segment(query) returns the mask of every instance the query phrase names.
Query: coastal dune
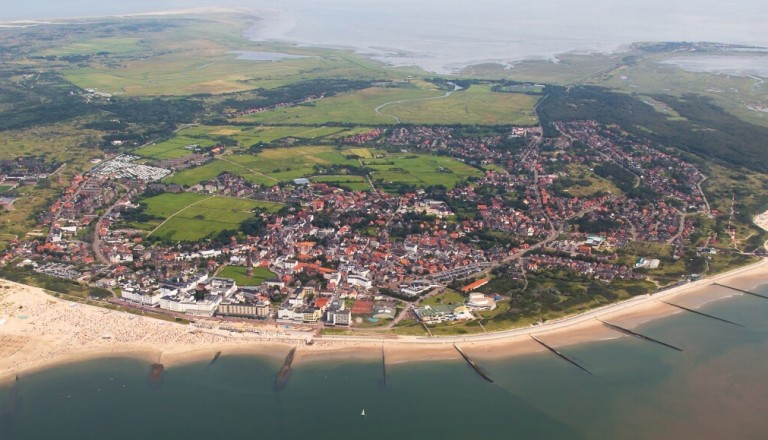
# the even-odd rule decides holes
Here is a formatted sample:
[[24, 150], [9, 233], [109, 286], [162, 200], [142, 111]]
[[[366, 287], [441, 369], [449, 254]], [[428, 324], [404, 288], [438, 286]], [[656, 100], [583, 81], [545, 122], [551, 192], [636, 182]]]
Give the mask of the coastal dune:
[[171, 365], [210, 359], [220, 350], [226, 355], [264, 355], [282, 359], [291, 347], [299, 347], [295, 364], [332, 358], [337, 360], [376, 359], [385, 354], [387, 363], [427, 360], [459, 359], [453, 344], [459, 344], [469, 355], [484, 358], [506, 357], [543, 351], [543, 347], [531, 340], [531, 333], [556, 347], [624, 336], [604, 327], [595, 317], [631, 328], [652, 320], [682, 312], [658, 300], [673, 301], [690, 308], [696, 308], [708, 302], [740, 294], [735, 291], [711, 284], [715, 282], [748, 290], [753, 289], [768, 280], [768, 259], [757, 263], [713, 277], [607, 306], [577, 315], [535, 326], [494, 333], [456, 337], [411, 337], [385, 338], [326, 336], [315, 338], [312, 345], [304, 345], [304, 338], [298, 335], [274, 331], [274, 325], [257, 325], [264, 331], [245, 335], [163, 321], [147, 317], [62, 300], [49, 295], [41, 289], [0, 280], [0, 382], [9, 380], [19, 374], [60, 364], [105, 357], [133, 357]]

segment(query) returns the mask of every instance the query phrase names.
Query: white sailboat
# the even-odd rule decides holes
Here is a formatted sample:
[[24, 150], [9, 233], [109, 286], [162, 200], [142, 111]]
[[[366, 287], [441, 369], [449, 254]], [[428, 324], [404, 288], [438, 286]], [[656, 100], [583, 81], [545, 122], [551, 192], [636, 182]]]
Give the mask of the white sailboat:
[[363, 418], [366, 414], [365, 415], [365, 410], [363, 409], [361, 413], [361, 415]]

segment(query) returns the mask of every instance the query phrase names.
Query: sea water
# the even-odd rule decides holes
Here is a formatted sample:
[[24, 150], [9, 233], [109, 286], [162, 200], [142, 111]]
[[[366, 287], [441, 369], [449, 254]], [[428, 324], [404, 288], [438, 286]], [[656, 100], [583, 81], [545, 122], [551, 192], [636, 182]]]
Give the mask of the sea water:
[[490, 61], [509, 63], [524, 59], [555, 59], [558, 54], [572, 51], [589, 52], [611, 52], [637, 41], [707, 41], [768, 46], [768, 3], [762, 0], [744, 0], [737, 2], [703, 2], [691, 0], [653, 0], [626, 2], [611, 0], [552, 0], [545, 2], [485, 0], [388, 0], [170, 0], [105, 2], [100, 0], [30, 0], [23, 2], [0, 0], [0, 17], [0, 21], [53, 19], [57, 18], [130, 14], [206, 7], [241, 8], [263, 18], [249, 33], [258, 40], [277, 40], [324, 46], [353, 48], [395, 65], [417, 65], [430, 71], [449, 72], [466, 65]]
[[[341, 361], [298, 363], [286, 387], [276, 391], [274, 383], [280, 363], [272, 358], [222, 355], [215, 363], [202, 362], [166, 369], [160, 384], [149, 380], [149, 363], [131, 359], [106, 359], [62, 366], [21, 377], [16, 394], [13, 383], [0, 388], [0, 437], [4, 440], [37, 439], [117, 439], [156, 438], [192, 440], [217, 438], [332, 439], [346, 438], [387, 439], [531, 439], [644, 439], [677, 438], [718, 439], [764, 439], [768, 433], [768, 380], [764, 380], [768, 361], [768, 300], [739, 294], [729, 299], [706, 304], [701, 311], [744, 324], [742, 328], [685, 312], [640, 326], [636, 331], [685, 349], [681, 352], [629, 337], [558, 348], [594, 373], [587, 374], [547, 352], [495, 360], [476, 359], [495, 382], [485, 382], [458, 357], [455, 361], [417, 362], [388, 365], [386, 385], [382, 382], [381, 362]], [[542, 337], [556, 346], [558, 336]]]

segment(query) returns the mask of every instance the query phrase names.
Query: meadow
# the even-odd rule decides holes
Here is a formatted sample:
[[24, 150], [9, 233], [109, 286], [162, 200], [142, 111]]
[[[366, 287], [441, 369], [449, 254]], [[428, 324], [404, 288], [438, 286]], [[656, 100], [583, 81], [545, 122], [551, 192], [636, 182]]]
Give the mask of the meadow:
[[172, 194], [167, 193], [145, 199], [139, 203], [146, 206], [146, 213], [159, 218], [158, 220], [133, 225], [141, 229], [150, 230], [150, 235], [159, 237], [168, 241], [194, 241], [215, 235], [224, 230], [236, 230], [243, 221], [253, 216], [253, 210], [258, 208], [271, 212], [276, 212], [282, 205], [275, 203], [244, 199], [189, 193]]
[[234, 142], [238, 145], [232, 148], [243, 150], [251, 146], [263, 143], [270, 143], [280, 139], [291, 138], [306, 140], [319, 140], [327, 137], [332, 139], [351, 135], [360, 130], [352, 130], [340, 127], [273, 126], [217, 126], [197, 125], [180, 130], [172, 139], [148, 145], [133, 151], [138, 155], [150, 159], [158, 160], [183, 157], [192, 153], [191, 145], [197, 145], [202, 148], [214, 146], [221, 143], [222, 138], [227, 138], [227, 142]]
[[[323, 167], [342, 166], [359, 167], [364, 166], [372, 170], [371, 178], [382, 183], [404, 184], [426, 187], [432, 185], [443, 185], [451, 187], [471, 176], [478, 176], [482, 173], [477, 169], [450, 157], [407, 153], [391, 153], [381, 150], [371, 150], [362, 148], [342, 149], [331, 146], [297, 146], [299, 147], [272, 148], [262, 151], [257, 154], [237, 155], [226, 155], [202, 166], [181, 171], [166, 179], [166, 182], [190, 186], [210, 179], [225, 171], [239, 175], [256, 184], [273, 185], [280, 182], [288, 182], [297, 178], [311, 177], [316, 182], [334, 183], [355, 190], [366, 190], [370, 188], [362, 176], [344, 175], [322, 175]], [[382, 156], [374, 160], [373, 155]]]
[[445, 156], [436, 156], [421, 154], [404, 153], [400, 154], [394, 154], [381, 159], [362, 160], [364, 165], [374, 170], [370, 176], [375, 183], [389, 183], [414, 185], [418, 187], [427, 187], [433, 185], [441, 185], [451, 188], [469, 177], [482, 175], [481, 171], [453, 158]]
[[93, 38], [67, 44], [66, 45], [42, 51], [41, 55], [69, 56], [72, 55], [92, 55], [101, 53], [118, 54], [123, 54], [143, 51], [147, 49], [142, 43], [141, 38], [123, 37], [109, 37], [107, 38]]
[[[321, 99], [308, 104], [287, 108], [282, 108], [243, 117], [241, 120], [269, 124], [309, 124], [342, 123], [372, 125], [378, 125], [391, 124], [397, 122], [394, 118], [385, 114], [375, 112], [376, 108], [386, 103], [404, 100], [431, 98], [442, 96], [446, 93], [433, 86], [428, 88], [418, 88], [414, 86], [403, 85], [402, 87], [374, 87]], [[387, 108], [386, 113], [390, 113]]]
[[[51, 54], [86, 55], [102, 52], [111, 53], [109, 60], [97, 59], [85, 64], [70, 65], [61, 71], [66, 79], [83, 88], [94, 88], [104, 92], [132, 96], [181, 96], [207, 93], [216, 94], [236, 92], [260, 88], [273, 88], [296, 82], [319, 78], [376, 79], [389, 79], [405, 77], [407, 69], [400, 73], [355, 53], [271, 43], [255, 43], [243, 35], [248, 25], [242, 18], [230, 15], [205, 16], [180, 16], [168, 21], [155, 20], [157, 24], [153, 29], [132, 31], [131, 38], [95, 38], [85, 35], [82, 40], [68, 41], [60, 46], [48, 49]], [[275, 61], [259, 61], [240, 59], [234, 51], [286, 53], [305, 57]]]
[[490, 85], [472, 85], [470, 88], [452, 93], [449, 97], [442, 99], [415, 101], [393, 104], [385, 107], [382, 111], [396, 116], [406, 123], [423, 124], [449, 124], [504, 125], [516, 125], [531, 126], [536, 124], [536, 120], [533, 114], [533, 108], [540, 97], [518, 93], [505, 93], [493, 92]]
[[421, 124], [535, 125], [536, 121], [532, 111], [539, 97], [516, 93], [499, 93], [491, 91], [490, 85], [482, 84], [458, 91], [444, 98], [446, 92], [427, 82], [414, 82], [410, 84], [401, 84], [397, 87], [375, 87], [326, 98], [307, 104], [289, 108], [281, 108], [244, 117], [240, 120], [261, 122], [267, 124], [304, 124], [351, 123], [372, 125], [391, 124], [398, 122]]
[[344, 188], [353, 191], [367, 191], [371, 189], [371, 187], [366, 178], [362, 176], [352, 175], [324, 175], [322, 176], [316, 176], [311, 179], [313, 182], [320, 183], [326, 183], [330, 185]]

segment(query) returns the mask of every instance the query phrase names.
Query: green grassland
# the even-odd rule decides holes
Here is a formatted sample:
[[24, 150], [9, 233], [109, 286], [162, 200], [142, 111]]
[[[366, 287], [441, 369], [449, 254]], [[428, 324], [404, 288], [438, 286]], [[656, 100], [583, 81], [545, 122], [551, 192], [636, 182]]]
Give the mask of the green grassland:
[[224, 230], [236, 230], [243, 221], [253, 216], [253, 210], [258, 208], [273, 212], [279, 210], [281, 204], [252, 200], [187, 193], [173, 194], [167, 193], [142, 200], [141, 204], [147, 206], [146, 213], [158, 218], [150, 222], [133, 225], [138, 228], [152, 231], [151, 235], [160, 237], [169, 241], [193, 241], [214, 235]]
[[162, 142], [156, 143], [137, 149], [134, 153], [147, 158], [158, 160], [164, 159], [177, 158], [192, 154], [191, 150], [185, 147], [192, 145], [198, 145], [205, 148], [219, 144], [221, 139], [226, 137], [228, 141], [233, 141], [237, 143], [236, 150], [243, 150], [248, 147], [262, 143], [269, 143], [280, 139], [291, 138], [303, 140], [319, 140], [327, 137], [331, 138], [348, 136], [354, 133], [350, 130], [340, 127], [273, 126], [254, 126], [250, 127], [226, 126], [208, 126], [199, 125], [180, 130], [173, 138]]
[[[404, 153], [391, 154], [381, 150], [374, 150], [365, 156], [380, 155], [385, 157], [377, 159], [355, 159], [350, 149], [340, 149], [330, 146], [298, 146], [300, 147], [271, 148], [254, 155], [227, 155], [202, 166], [182, 171], [166, 179], [167, 182], [190, 186], [210, 179], [225, 171], [239, 175], [255, 183], [270, 185], [303, 177], [317, 177], [316, 181], [333, 182], [355, 189], [368, 189], [362, 177], [348, 176], [315, 176], [319, 173], [315, 166], [347, 165], [356, 167], [364, 166], [372, 170], [372, 180], [387, 184], [406, 184], [421, 187], [440, 185], [451, 187], [471, 176], [479, 176], [481, 171], [451, 157]], [[356, 148], [354, 152], [359, 153], [364, 149]]]
[[238, 266], [226, 266], [217, 275], [217, 277], [233, 279], [237, 284], [239, 286], [257, 286], [265, 281], [276, 277], [276, 274], [272, 272], [268, 269], [263, 267], [254, 267], [253, 272], [253, 277], [248, 277], [246, 273], [247, 269], [246, 267]]
[[156, 196], [141, 200], [140, 204], [145, 205], [147, 214], [165, 219], [194, 203], [198, 202], [211, 197], [203, 194], [187, 193], [181, 193], [177, 194], [165, 193]]
[[77, 55], [90, 55], [102, 53], [118, 54], [122, 54], [143, 51], [147, 49], [142, 44], [141, 39], [128, 37], [112, 37], [108, 38], [96, 38], [70, 43], [66, 45], [42, 51], [41, 55], [54, 55], [58, 56]]
[[191, 149], [185, 147], [193, 145], [197, 145], [201, 147], [208, 147], [213, 146], [217, 143], [212, 140], [204, 138], [196, 138], [184, 136], [177, 136], [172, 139], [155, 144], [151, 144], [133, 151], [133, 153], [143, 157], [159, 160], [164, 159], [170, 159], [182, 157], [194, 153]]
[[530, 95], [515, 93], [502, 93], [492, 92], [490, 85], [474, 85], [468, 89], [455, 92], [445, 99], [441, 99], [409, 102], [395, 104], [385, 107], [382, 111], [399, 117], [403, 122], [419, 124], [448, 124], [509, 125], [536, 125], [536, 120], [532, 111], [539, 97]]
[[458, 292], [451, 289], [447, 289], [438, 295], [433, 296], [425, 300], [420, 303], [422, 305], [449, 305], [447, 304], [455, 305], [459, 305], [463, 304], [466, 300], [466, 298]]
[[237, 230], [241, 222], [253, 216], [252, 210], [258, 208], [274, 210], [281, 205], [251, 200], [215, 197], [181, 210], [151, 234], [169, 241], [195, 241], [215, 235], [224, 230]]
[[365, 177], [354, 175], [326, 175], [322, 176], [316, 176], [311, 179], [313, 182], [322, 183], [326, 183], [330, 185], [340, 187], [354, 191], [367, 191], [371, 189], [370, 185]]
[[[414, 69], [392, 69], [353, 53], [316, 48], [301, 48], [273, 43], [256, 43], [244, 37], [243, 33], [249, 25], [244, 18], [230, 15], [217, 15], [204, 18], [200, 16], [178, 16], [173, 19], [144, 17], [144, 22], [171, 23], [173, 25], [133, 32], [131, 38], [101, 39], [86, 38], [48, 49], [54, 53], [83, 54], [105, 51], [121, 56], [91, 60], [85, 65], [67, 65], [62, 71], [68, 80], [83, 88], [95, 88], [108, 93], [136, 96], [171, 95], [180, 96], [204, 93], [217, 94], [244, 91], [260, 87], [271, 88], [295, 82], [319, 78], [376, 79], [398, 79], [413, 73]], [[274, 62], [237, 59], [236, 50], [288, 53], [307, 57], [298, 59], [287, 59]], [[131, 52], [140, 48], [144, 50], [135, 53]]]
[[267, 124], [322, 124], [331, 122], [373, 125], [391, 124], [396, 121], [393, 117], [375, 112], [375, 108], [389, 102], [413, 99], [434, 98], [445, 94], [431, 84], [420, 87], [413, 85], [404, 85], [400, 87], [374, 87], [318, 100], [312, 103], [290, 108], [281, 108], [270, 111], [246, 116], [241, 120], [259, 122]]
[[[492, 92], [489, 85], [475, 85], [466, 90], [458, 91], [445, 98], [445, 93], [432, 84], [421, 82], [409, 84], [403, 84], [399, 87], [374, 87], [319, 100], [309, 104], [288, 108], [282, 108], [243, 117], [242, 121], [254, 121], [267, 124], [304, 124], [351, 123], [372, 125], [393, 124], [399, 118], [403, 123], [426, 124], [487, 124], [532, 125], [536, 123], [532, 110], [538, 100], [537, 96], [521, 94]], [[385, 104], [377, 114], [376, 109]]]
[[359, 165], [358, 161], [346, 158], [344, 152], [329, 146], [301, 146], [303, 147], [275, 148], [265, 150], [255, 155], [228, 155], [200, 167], [185, 170], [170, 177], [166, 181], [189, 186], [212, 178], [225, 171], [239, 175], [254, 183], [273, 185], [282, 181], [289, 181], [296, 178], [314, 176], [315, 172], [314, 165]]
[[481, 171], [451, 157], [408, 153], [406, 154], [393, 154], [385, 158], [362, 160], [363, 164], [373, 170], [371, 177], [374, 182], [382, 183], [407, 184], [422, 187], [427, 187], [433, 185], [443, 185], [450, 188], [472, 176], [481, 176]]
[[10, 185], [0, 185], [0, 194], [2, 194], [8, 191], [14, 187]]

